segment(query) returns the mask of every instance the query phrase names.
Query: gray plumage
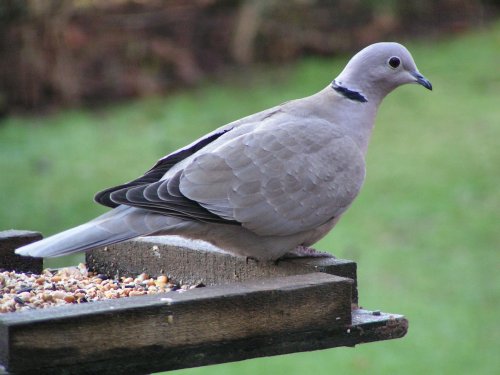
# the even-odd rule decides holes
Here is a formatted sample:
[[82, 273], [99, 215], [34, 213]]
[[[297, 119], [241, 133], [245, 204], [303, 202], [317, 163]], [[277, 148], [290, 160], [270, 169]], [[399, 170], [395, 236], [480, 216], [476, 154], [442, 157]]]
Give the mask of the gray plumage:
[[264, 260], [275, 260], [298, 247], [311, 245], [330, 231], [358, 194], [365, 176], [365, 156], [378, 107], [385, 96], [399, 85], [416, 82], [431, 90], [431, 85], [418, 71], [410, 54], [402, 45], [395, 43], [377, 43], [364, 49], [354, 56], [333, 83], [312, 96], [288, 102], [228, 124], [159, 160], [153, 168], [137, 179], [125, 184], [105, 190], [96, 195], [96, 201], [114, 209], [85, 224], [16, 250], [18, 254], [42, 257], [54, 257], [119, 242], [143, 235], [180, 235], [188, 238], [205, 240], [232, 253]]

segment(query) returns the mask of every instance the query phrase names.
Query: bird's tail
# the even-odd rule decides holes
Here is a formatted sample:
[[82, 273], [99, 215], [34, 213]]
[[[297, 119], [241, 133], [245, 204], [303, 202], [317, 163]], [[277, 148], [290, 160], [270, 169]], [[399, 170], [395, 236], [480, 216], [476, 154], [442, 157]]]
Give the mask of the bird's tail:
[[158, 231], [169, 224], [165, 221], [165, 216], [130, 207], [121, 206], [104, 214], [89, 222], [54, 235], [40, 241], [32, 243], [16, 249], [16, 253], [21, 255], [37, 257], [57, 257], [119, 242], [136, 237], [153, 233]]

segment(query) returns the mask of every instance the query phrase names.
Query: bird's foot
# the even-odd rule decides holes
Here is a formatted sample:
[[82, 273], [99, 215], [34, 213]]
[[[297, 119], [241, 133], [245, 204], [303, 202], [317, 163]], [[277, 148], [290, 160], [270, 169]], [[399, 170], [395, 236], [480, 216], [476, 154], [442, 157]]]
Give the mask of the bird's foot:
[[327, 252], [319, 251], [311, 247], [303, 246], [298, 246], [293, 250], [287, 253], [282, 257], [279, 259], [288, 259], [299, 258], [312, 257], [317, 258], [321, 257], [328, 258], [335, 258], [335, 256]]

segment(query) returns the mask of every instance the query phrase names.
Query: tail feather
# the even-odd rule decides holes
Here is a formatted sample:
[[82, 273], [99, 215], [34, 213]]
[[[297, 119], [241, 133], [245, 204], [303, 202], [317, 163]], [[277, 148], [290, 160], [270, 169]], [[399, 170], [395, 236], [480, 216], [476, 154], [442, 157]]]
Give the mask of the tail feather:
[[82, 251], [88, 250], [99, 246], [103, 246], [124, 241], [136, 237], [153, 233], [163, 229], [168, 226], [168, 222], [163, 215], [149, 213], [142, 210], [123, 206], [121, 206], [91, 221], [46, 238], [40, 241], [29, 244], [16, 249], [16, 253], [21, 255], [37, 257], [56, 257]]

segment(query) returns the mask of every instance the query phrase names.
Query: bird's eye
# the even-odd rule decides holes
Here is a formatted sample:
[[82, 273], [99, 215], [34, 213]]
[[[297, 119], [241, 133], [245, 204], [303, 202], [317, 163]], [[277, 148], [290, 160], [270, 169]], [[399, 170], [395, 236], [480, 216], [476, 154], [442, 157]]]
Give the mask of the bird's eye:
[[401, 62], [399, 58], [394, 56], [395, 57], [391, 57], [388, 61], [388, 63], [390, 67], [395, 69], [399, 66]]

